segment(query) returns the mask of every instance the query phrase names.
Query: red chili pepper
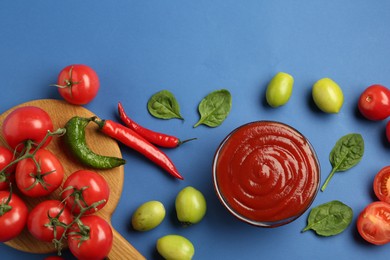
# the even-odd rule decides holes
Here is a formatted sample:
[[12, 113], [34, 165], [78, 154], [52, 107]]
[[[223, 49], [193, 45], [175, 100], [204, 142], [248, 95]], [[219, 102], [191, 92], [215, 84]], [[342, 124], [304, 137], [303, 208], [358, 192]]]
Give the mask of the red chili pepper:
[[133, 130], [142, 136], [147, 140], [152, 143], [161, 147], [170, 148], [174, 148], [186, 142], [197, 139], [193, 138], [182, 141], [178, 138], [174, 136], [161, 133], [151, 130], [140, 125], [131, 119], [125, 112], [123, 107], [121, 103], [119, 101], [118, 106], [118, 112], [121, 120], [125, 125]]
[[137, 133], [131, 129], [122, 125], [111, 120], [99, 120], [94, 116], [93, 120], [99, 127], [102, 132], [108, 136], [139, 152], [172, 175], [174, 177], [183, 180], [184, 178], [182, 177], [173, 163], [167, 155]]

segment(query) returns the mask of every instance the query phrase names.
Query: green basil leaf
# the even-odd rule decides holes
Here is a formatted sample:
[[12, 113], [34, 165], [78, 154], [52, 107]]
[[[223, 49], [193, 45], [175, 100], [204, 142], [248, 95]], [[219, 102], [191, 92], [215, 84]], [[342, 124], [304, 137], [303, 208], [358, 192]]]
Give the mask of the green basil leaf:
[[353, 212], [351, 208], [340, 201], [335, 200], [320, 205], [312, 209], [309, 215], [308, 219], [308, 223], [306, 227], [301, 231], [304, 232], [311, 229], [315, 231], [318, 235], [325, 236], [331, 236], [336, 235], [342, 232], [349, 226], [352, 221], [353, 217]]
[[176, 118], [184, 120], [180, 113], [180, 107], [175, 97], [170, 91], [166, 90], [163, 90], [153, 95], [149, 100], [147, 105], [149, 113], [153, 116], [157, 118], [164, 119], [169, 119]]
[[356, 133], [352, 133], [346, 135], [342, 137], [337, 141], [330, 154], [329, 159], [332, 166], [332, 170], [322, 187], [321, 190], [324, 191], [328, 184], [330, 180], [336, 172], [340, 172], [345, 171], [351, 168], [360, 162], [363, 156], [364, 152], [364, 141], [361, 135]]
[[196, 127], [202, 124], [206, 125], [210, 127], [216, 127], [220, 125], [226, 118], [230, 112], [232, 104], [232, 97], [229, 91], [225, 89], [214, 91], [208, 94], [200, 103], [198, 107], [199, 115], [200, 113], [200, 118], [198, 122], [193, 126]]

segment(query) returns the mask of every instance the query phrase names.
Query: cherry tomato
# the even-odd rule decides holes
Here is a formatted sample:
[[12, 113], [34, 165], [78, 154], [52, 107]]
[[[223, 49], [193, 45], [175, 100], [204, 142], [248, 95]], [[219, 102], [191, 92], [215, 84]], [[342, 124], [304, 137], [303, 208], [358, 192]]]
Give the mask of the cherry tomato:
[[[8, 114], [3, 123], [2, 129], [5, 140], [12, 149], [16, 149], [17, 151], [21, 151], [24, 147], [27, 140], [30, 140], [36, 144], [36, 145], [43, 141], [48, 131], [53, 131], [53, 124], [51, 119], [47, 112], [42, 109], [38, 107], [30, 106], [24, 106], [16, 109], [9, 114]], [[48, 145], [51, 140], [50, 136], [43, 145], [42, 148]]]
[[0, 190], [5, 190], [9, 188], [9, 183], [14, 181], [14, 175], [15, 165], [13, 165], [9, 167], [3, 172], [2, 170], [11, 163], [14, 159], [14, 154], [8, 149], [6, 147], [0, 146]]
[[377, 245], [382, 245], [390, 242], [390, 204], [385, 202], [380, 201], [376, 201], [371, 203], [362, 211], [358, 217], [357, 224], [358, 231], [363, 238], [370, 243]]
[[58, 77], [57, 84], [58, 89], [61, 96], [68, 102], [72, 104], [79, 105], [83, 105], [88, 103], [94, 99], [98, 92], [100, 84], [97, 74], [90, 66], [77, 64], [75, 65], [70, 65], [61, 70]]
[[36, 238], [41, 241], [50, 242], [55, 238], [60, 239], [63, 234], [65, 230], [61, 225], [55, 223], [61, 222], [66, 225], [68, 225], [72, 222], [73, 218], [70, 212], [61, 201], [55, 200], [45, 200], [34, 207], [31, 211], [28, 217], [27, 222], [27, 227], [30, 233]]
[[[111, 227], [105, 220], [100, 217], [96, 215], [92, 215], [88, 216], [84, 216], [80, 218], [82, 225], [89, 227], [89, 231], [83, 230], [76, 224], [71, 228], [76, 232], [69, 233], [68, 238], [68, 244], [69, 248], [72, 253], [76, 258], [81, 260], [90, 259], [103, 259], [107, 256], [110, 251], [112, 247], [113, 239], [113, 233]], [[79, 240], [83, 239], [83, 241]]]
[[381, 85], [376, 84], [370, 86], [364, 90], [360, 96], [358, 103], [358, 108], [361, 114], [366, 118], [370, 120], [382, 120], [386, 118], [390, 115], [390, 91], [385, 87]]
[[26, 225], [28, 213], [28, 209], [26, 205], [21, 198], [19, 198], [16, 194], [12, 194], [8, 191], [0, 191], [0, 242], [4, 242], [12, 239], [18, 236], [22, 231]]
[[374, 179], [373, 187], [375, 194], [379, 200], [389, 203], [390, 203], [390, 166], [385, 166], [387, 167], [382, 168], [376, 175]]
[[[28, 196], [32, 197], [36, 197], [45, 196], [51, 193], [58, 188], [61, 184], [63, 180], [64, 176], [64, 170], [62, 165], [58, 158], [54, 154], [48, 150], [44, 149], [40, 149], [34, 154], [35, 162], [33, 159], [29, 158], [24, 159], [17, 163], [15, 174], [17, 186], [22, 193]], [[40, 170], [38, 170], [35, 160], [39, 164]]]
[[66, 180], [63, 186], [63, 191], [61, 195], [62, 200], [65, 200], [67, 205], [73, 214], [80, 214], [80, 209], [79, 202], [83, 208], [93, 205], [91, 204], [101, 201], [105, 201], [95, 207], [85, 211], [85, 215], [94, 213], [101, 209], [107, 202], [109, 198], [110, 189], [108, 184], [102, 176], [95, 172], [87, 170], [80, 170], [71, 174]]

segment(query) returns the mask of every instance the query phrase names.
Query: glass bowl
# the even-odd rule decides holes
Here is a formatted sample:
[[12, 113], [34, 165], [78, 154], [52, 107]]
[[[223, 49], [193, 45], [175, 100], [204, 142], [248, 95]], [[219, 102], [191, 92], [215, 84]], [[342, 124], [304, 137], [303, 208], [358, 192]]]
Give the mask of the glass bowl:
[[221, 203], [229, 212], [242, 221], [258, 227], [277, 227], [291, 222], [303, 214], [310, 206], [318, 192], [320, 179], [320, 166], [314, 149], [307, 139], [299, 132], [290, 126], [283, 123], [272, 121], [257, 121], [242, 125], [231, 132], [220, 144], [215, 154], [213, 162], [213, 181], [216, 193]]

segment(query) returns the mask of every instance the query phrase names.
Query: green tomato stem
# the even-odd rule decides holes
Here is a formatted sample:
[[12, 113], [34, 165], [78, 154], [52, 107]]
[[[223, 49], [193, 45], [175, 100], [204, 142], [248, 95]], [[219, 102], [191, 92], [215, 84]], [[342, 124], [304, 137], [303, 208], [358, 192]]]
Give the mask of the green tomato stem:
[[5, 182], [7, 180], [8, 174], [7, 174], [4, 172], [0, 172], [0, 183], [3, 182]]
[[6, 201], [5, 202], [0, 204], [0, 217], [4, 215], [5, 213], [9, 212], [12, 208], [13, 207], [9, 205], [9, 204], [11, 200], [13, 192], [11, 182], [10, 185], [10, 192], [8, 197]]
[[36, 147], [32, 152], [33, 141], [29, 140], [25, 143], [26, 147], [23, 153], [18, 157], [7, 165], [0, 171], [0, 175], [6, 175], [6, 170], [12, 166], [15, 165], [22, 160], [29, 158], [32, 158], [38, 169], [40, 169], [40, 167], [38, 163], [34, 158], [34, 157], [36, 153], [42, 146], [50, 136], [57, 136], [55, 135], [61, 136], [65, 134], [67, 129], [63, 128], [58, 128], [55, 132], [48, 131], [44, 138]]

